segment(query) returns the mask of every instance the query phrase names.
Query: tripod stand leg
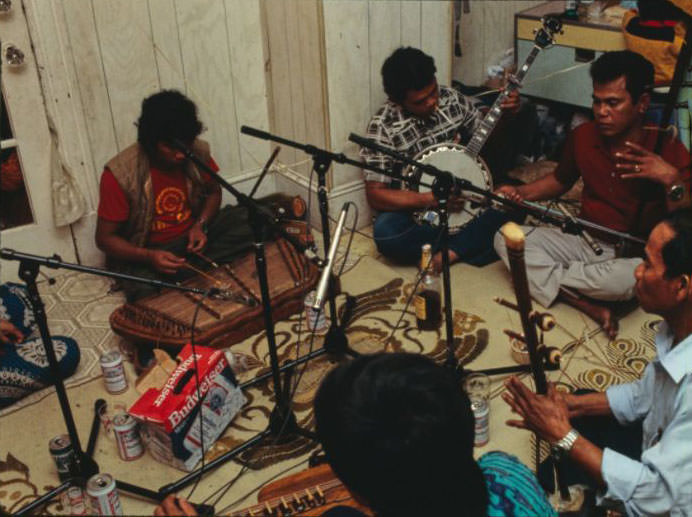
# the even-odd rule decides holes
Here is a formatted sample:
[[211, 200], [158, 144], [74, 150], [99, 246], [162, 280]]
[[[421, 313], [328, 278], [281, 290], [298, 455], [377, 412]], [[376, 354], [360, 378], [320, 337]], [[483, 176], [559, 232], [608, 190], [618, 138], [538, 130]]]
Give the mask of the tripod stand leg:
[[341, 322], [337, 324], [334, 318], [324, 340], [324, 347], [327, 353], [335, 355], [340, 355], [347, 354], [353, 357], [359, 356], [359, 353], [349, 348], [345, 330], [352, 316], [353, 309], [356, 303], [356, 298], [352, 296], [348, 295], [344, 306], [344, 310], [342, 314]]
[[75, 484], [72, 479], [70, 479], [34, 501], [23, 507], [13, 514], [16, 516], [29, 515], [36, 509], [40, 508], [44, 505], [49, 503], [50, 501]]
[[95, 447], [99, 432], [101, 419], [100, 418], [100, 413], [105, 409], [106, 405], [106, 401], [103, 399], [96, 399], [94, 406], [94, 414], [90, 431], [88, 443], [87, 442], [86, 456], [93, 457]]
[[234, 458], [246, 450], [253, 447], [261, 442], [271, 434], [271, 430], [267, 429], [254, 437], [237, 447], [206, 464], [201, 468], [194, 471], [175, 482], [161, 487], [158, 493], [162, 499], [168, 495], [177, 492], [181, 489], [196, 481], [198, 477], [224, 463]]

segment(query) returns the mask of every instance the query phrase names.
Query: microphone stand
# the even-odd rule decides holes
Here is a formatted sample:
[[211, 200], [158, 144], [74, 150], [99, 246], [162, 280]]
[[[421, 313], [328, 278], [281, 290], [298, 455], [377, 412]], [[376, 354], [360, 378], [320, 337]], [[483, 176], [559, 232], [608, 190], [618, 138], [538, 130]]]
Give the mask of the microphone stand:
[[[474, 185], [467, 180], [455, 177], [451, 172], [440, 170], [433, 166], [421, 163], [406, 157], [369, 139], [350, 133], [349, 140], [388, 155], [397, 160], [416, 167], [435, 178], [432, 190], [440, 206], [439, 213], [442, 232], [441, 239], [443, 258], [443, 278], [445, 294], [445, 313], [448, 351], [446, 365], [454, 367], [456, 362], [452, 343], [453, 335], [451, 320], [451, 304], [450, 275], [447, 251], [448, 228], [447, 221], [447, 197], [450, 192], [460, 193], [465, 190], [475, 192], [489, 199], [523, 210], [528, 210], [523, 204], [513, 202]], [[478, 371], [489, 375], [531, 371], [534, 375], [539, 393], [545, 393], [547, 384], [544, 370], [559, 368], [559, 359], [551, 363], [550, 350], [543, 347], [543, 353], [539, 352], [535, 326], [540, 316], [530, 310], [531, 303], [525, 278], [525, 270], [512, 267], [513, 275], [523, 276], [523, 282], [514, 282], [525, 287], [522, 291], [518, 291], [516, 309], [521, 313], [525, 336], [525, 340], [530, 354], [530, 364], [483, 370]], [[570, 493], [563, 480], [562, 465], [556, 464], [556, 470], [561, 498], [565, 501], [570, 501]], [[457, 371], [462, 378], [471, 372], [464, 370], [463, 365], [457, 365]], [[580, 228], [579, 221], [569, 220], [563, 216], [564, 222], [569, 222], [574, 227]], [[559, 219], [551, 214], [547, 217], [554, 221]], [[520, 262], [523, 266], [523, 254]], [[563, 226], [563, 219], [558, 223]]]
[[[328, 203], [325, 176], [332, 162], [346, 164], [380, 173], [398, 180], [399, 176], [390, 171], [381, 169], [349, 158], [342, 153], [334, 153], [320, 149], [312, 145], [301, 144], [248, 126], [241, 126], [242, 133], [262, 139], [270, 140], [299, 149], [313, 156], [313, 169], [318, 176], [321, 219], [325, 252], [329, 248], [331, 238], [329, 234]], [[331, 324], [324, 341], [323, 348], [311, 352], [295, 360], [286, 362], [279, 368], [279, 372], [289, 372], [297, 366], [326, 353], [357, 355], [357, 353], [348, 347], [348, 343], [345, 333], [345, 329], [355, 302], [353, 297], [348, 296], [345, 305], [340, 325], [336, 325], [337, 319], [334, 301], [335, 297], [332, 293], [332, 282], [330, 278], [328, 294], [330, 305]], [[263, 381], [272, 376], [271, 372], [259, 376], [240, 385], [242, 389]], [[430, 188], [432, 185], [422, 182], [415, 183]]]
[[[312, 156], [313, 169], [318, 179], [318, 198], [320, 211], [324, 253], [326, 258], [327, 251], [330, 247], [330, 234], [328, 200], [326, 184], [326, 175], [333, 161], [344, 163], [345, 158], [344, 154], [338, 155], [311, 145], [307, 145], [273, 135], [269, 133], [245, 125], [241, 127], [241, 132], [261, 139], [270, 140], [299, 149]], [[345, 331], [356, 300], [352, 297], [347, 297], [346, 308], [342, 315], [342, 320], [339, 324], [336, 306], [336, 288], [334, 275], [330, 275], [327, 293], [331, 323], [323, 342], [323, 348], [327, 354], [338, 355], [346, 354], [354, 357], [360, 355], [349, 347]]]
[[386, 147], [382, 146], [371, 140], [351, 133], [349, 136], [349, 140], [360, 145], [388, 155], [398, 161], [414, 166], [434, 177], [431, 190], [438, 204], [438, 212], [440, 224], [440, 243], [439, 250], [442, 255], [443, 290], [445, 303], [445, 330], [447, 344], [445, 366], [458, 369], [460, 375], [465, 375], [463, 365], [458, 364], [455, 353], [452, 306], [451, 281], [448, 247], [449, 234], [448, 213], [448, 201], [451, 194], [459, 191], [472, 183], [455, 177], [452, 173], [410, 159], [400, 153]]
[[[19, 276], [26, 284], [30, 302], [46, 354], [63, 418], [76, 459], [70, 467], [69, 477], [57, 487], [17, 511], [14, 515], [27, 515], [39, 508], [63, 492], [74, 486], [84, 488], [87, 480], [100, 470], [92, 455], [99, 429], [98, 423], [92, 424], [86, 453], [83, 450], [76, 427], [48, 326], [45, 307], [38, 290], [36, 280], [41, 265], [55, 269], [61, 268], [151, 285], [155, 287], [175, 289], [207, 296], [220, 292], [215, 288], [208, 291], [152, 279], [147, 279], [127, 274], [119, 273], [62, 261], [57, 255], [45, 257], [19, 252], [6, 248], [0, 248], [0, 259], [19, 261]], [[117, 488], [158, 502], [164, 498], [160, 493], [116, 479]], [[95, 412], [106, 402], [97, 400]], [[97, 422], [96, 415], [93, 422]]]
[[[446, 330], [448, 347], [447, 364], [452, 365], [455, 360], [452, 347], [451, 300], [448, 254], [448, 214], [447, 203], [449, 194], [463, 195], [462, 192], [474, 192], [476, 196], [463, 196], [472, 202], [489, 205], [503, 205], [528, 214], [532, 214], [544, 221], [557, 226], [565, 233], [576, 234], [586, 233], [586, 228], [594, 229], [637, 244], [645, 244], [644, 240], [626, 233], [610, 229], [597, 224], [528, 202], [515, 202], [475, 185], [466, 179], [456, 177], [453, 173], [441, 170], [434, 166], [411, 159], [396, 151], [381, 145], [374, 141], [351, 133], [348, 140], [387, 155], [398, 161], [411, 166], [435, 178], [431, 189], [438, 202], [441, 233], [440, 237], [443, 267], [443, 282], [445, 297], [445, 316], [448, 321]], [[499, 369], [491, 369], [492, 373], [509, 373], [514, 367]], [[465, 374], [463, 367], [459, 373]], [[594, 253], [599, 254], [595, 249]]]
[[[296, 148], [312, 156], [313, 164], [313, 170], [318, 178], [318, 196], [325, 256], [332, 240], [329, 231], [329, 217], [328, 198], [326, 184], [326, 174], [333, 162], [352, 165], [356, 167], [369, 169], [379, 173], [387, 173], [378, 168], [348, 158], [342, 153], [335, 153], [307, 144], [303, 144], [248, 126], [241, 126], [241, 132], [260, 139], [269, 140]], [[347, 297], [345, 309], [342, 314], [341, 322], [339, 324], [335, 300], [336, 292], [333, 274], [329, 279], [328, 292], [328, 299], [331, 324], [324, 340], [323, 349], [313, 352], [295, 361], [287, 363], [283, 368], [292, 368], [301, 363], [326, 353], [340, 355], [347, 354], [353, 356], [360, 355], [348, 346], [348, 341], [345, 332], [355, 301], [352, 296]]]
[[[277, 440], [283, 435], [298, 435], [315, 440], [315, 434], [299, 426], [292, 410], [289, 394], [290, 379], [281, 380], [281, 373], [284, 369], [280, 368], [275, 335], [266, 265], [265, 246], [266, 232], [269, 228], [281, 235], [303, 252], [309, 251], [309, 247], [304, 245], [277, 225], [274, 216], [267, 213], [255, 200], [239, 191], [214, 171], [181, 142], [175, 140], [170, 143], [178, 149], [199, 168], [204, 171], [237, 199], [238, 202], [248, 210], [250, 224], [253, 230], [255, 261], [260, 289], [267, 343], [269, 352], [271, 371], [268, 375], [272, 378], [275, 405], [270, 414], [269, 423], [266, 429], [239, 446], [225, 453], [175, 482], [162, 486], [158, 493], [164, 497], [180, 490], [200, 478], [207, 472], [233, 459], [239, 454], [269, 438]], [[257, 383], [267, 377], [263, 376], [239, 387], [244, 388]]]

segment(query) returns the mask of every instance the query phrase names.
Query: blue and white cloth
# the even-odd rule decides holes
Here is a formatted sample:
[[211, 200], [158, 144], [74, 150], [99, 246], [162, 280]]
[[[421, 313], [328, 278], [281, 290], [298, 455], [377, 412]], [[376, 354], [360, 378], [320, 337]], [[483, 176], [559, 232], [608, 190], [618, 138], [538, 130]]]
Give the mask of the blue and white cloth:
[[[18, 284], [7, 283], [0, 285], [0, 319], [8, 320], [21, 331], [25, 338], [21, 343], [0, 344], [0, 409], [8, 406], [27, 395], [51, 385], [54, 381], [29, 301], [26, 289]], [[53, 336], [52, 340], [60, 370], [60, 374], [63, 379], [72, 375], [77, 368], [80, 358], [79, 347], [74, 339], [62, 336]]]
[[478, 463], [485, 477], [489, 500], [487, 513], [489, 517], [531, 516], [549, 517], [558, 515], [550, 504], [534, 473], [514, 456], [500, 451], [494, 451], [485, 454], [479, 458]]

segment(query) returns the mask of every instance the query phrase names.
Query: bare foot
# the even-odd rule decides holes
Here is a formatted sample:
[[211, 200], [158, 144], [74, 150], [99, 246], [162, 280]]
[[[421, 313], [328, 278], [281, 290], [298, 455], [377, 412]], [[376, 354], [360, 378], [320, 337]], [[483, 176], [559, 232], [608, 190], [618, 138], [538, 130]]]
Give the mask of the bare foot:
[[[432, 260], [432, 266], [434, 271], [438, 273], [442, 272], [442, 256], [441, 252], [437, 252], [434, 256]], [[451, 265], [458, 261], [459, 259], [458, 255], [452, 250], [448, 250], [449, 263]]]
[[619, 328], [618, 321], [610, 308], [584, 297], [575, 297], [561, 290], [558, 299], [576, 308], [591, 318], [598, 323], [610, 340], [616, 339]]

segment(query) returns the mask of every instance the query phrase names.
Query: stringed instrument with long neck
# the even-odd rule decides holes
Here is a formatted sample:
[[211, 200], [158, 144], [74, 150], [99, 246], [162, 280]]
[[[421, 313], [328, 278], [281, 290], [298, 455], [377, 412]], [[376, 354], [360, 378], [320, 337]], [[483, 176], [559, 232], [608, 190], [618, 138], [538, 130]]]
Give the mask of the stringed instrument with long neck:
[[[486, 142], [502, 117], [502, 104], [509, 95], [520, 87], [524, 78], [541, 50], [553, 44], [554, 35], [561, 31], [562, 25], [559, 19], [554, 17], [544, 17], [541, 28], [536, 30], [534, 45], [524, 63], [510, 79], [507, 85], [497, 98], [474, 132], [466, 146], [454, 143], [440, 143], [434, 144], [420, 151], [412, 160], [428, 166], [433, 166], [441, 170], [450, 172], [456, 177], [467, 181], [476, 187], [488, 191], [493, 191], [492, 174], [480, 153]], [[451, 211], [448, 218], [450, 233], [456, 233], [479, 214], [484, 206], [466, 202], [463, 209]], [[410, 165], [402, 172], [405, 188], [425, 192], [430, 190], [419, 185], [420, 180], [431, 183], [430, 177], [419, 168]], [[414, 220], [419, 224], [436, 223], [438, 216], [434, 210], [414, 211]]]
[[340, 505], [356, 508], [369, 517], [373, 517], [374, 513], [368, 508], [356, 501], [345, 486], [338, 479], [327, 463], [288, 476], [266, 485], [258, 492], [258, 503], [250, 507], [228, 514], [229, 517], [263, 517], [267, 516], [276, 517], [318, 517], [331, 508]]

